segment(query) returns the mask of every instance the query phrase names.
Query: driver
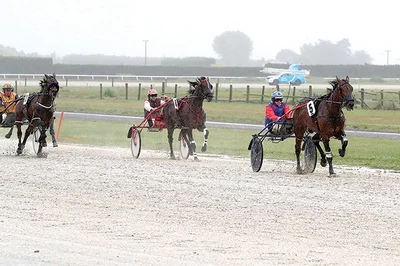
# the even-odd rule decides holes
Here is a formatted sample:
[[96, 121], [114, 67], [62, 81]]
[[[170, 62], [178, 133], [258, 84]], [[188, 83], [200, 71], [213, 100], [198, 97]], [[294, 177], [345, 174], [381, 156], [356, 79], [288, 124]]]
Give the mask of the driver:
[[9, 126], [14, 125], [16, 118], [15, 110], [16, 108], [16, 104], [15, 99], [19, 97], [18, 96], [14, 91], [14, 87], [9, 83], [5, 83], [2, 87], [2, 92], [0, 92], [1, 104], [0, 108], [0, 112], [4, 112], [3, 115], [0, 115], [0, 123], [5, 126]]
[[[150, 89], [148, 92], [148, 98], [144, 103], [144, 117], [146, 118], [151, 111], [152, 111], [163, 104], [164, 104], [165, 100], [166, 100], [166, 96], [161, 97], [163, 98], [156, 97], [158, 96], [158, 92], [154, 89]], [[153, 122], [152, 117], [149, 117], [147, 121], [148, 121], [149, 128], [153, 126]]]
[[[289, 105], [284, 102], [283, 101], [283, 96], [282, 92], [278, 91], [274, 91], [276, 92], [273, 92], [271, 98], [271, 102], [266, 106], [265, 113], [266, 114], [265, 121], [265, 126], [267, 126], [269, 122], [274, 121], [278, 121], [279, 119], [282, 123], [285, 119], [289, 119], [291, 118], [291, 114]], [[279, 129], [279, 123], [277, 123], [273, 126], [275, 127], [271, 130], [275, 133], [277, 133]]]

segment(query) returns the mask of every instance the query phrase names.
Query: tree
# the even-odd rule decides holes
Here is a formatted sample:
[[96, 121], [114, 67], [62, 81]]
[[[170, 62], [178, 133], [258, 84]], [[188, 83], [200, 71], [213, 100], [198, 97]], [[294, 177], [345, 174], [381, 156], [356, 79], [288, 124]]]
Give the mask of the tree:
[[251, 39], [245, 34], [239, 31], [227, 31], [216, 37], [215, 37], [212, 45], [214, 50], [221, 58], [222, 63], [228, 66], [242, 66], [248, 63], [253, 50], [253, 43]]
[[358, 64], [371, 63], [371, 57], [364, 51], [356, 51], [353, 53], [350, 48], [351, 46], [350, 41], [345, 38], [335, 43], [330, 42], [332, 41], [323, 40], [319, 40], [319, 42], [315, 44], [304, 44], [300, 49], [301, 53], [299, 62], [306, 64], [330, 64], [334, 65], [343, 64]]
[[3, 56], [17, 56], [21, 55], [15, 48], [6, 46], [0, 44], [0, 55]]
[[280, 62], [285, 62], [291, 64], [295, 63], [299, 63], [299, 54], [291, 50], [287, 49], [283, 49], [277, 53], [275, 59]]
[[371, 56], [365, 51], [363, 50], [357, 50], [359, 51], [355, 51], [352, 56], [352, 64], [371, 64], [372, 60]]

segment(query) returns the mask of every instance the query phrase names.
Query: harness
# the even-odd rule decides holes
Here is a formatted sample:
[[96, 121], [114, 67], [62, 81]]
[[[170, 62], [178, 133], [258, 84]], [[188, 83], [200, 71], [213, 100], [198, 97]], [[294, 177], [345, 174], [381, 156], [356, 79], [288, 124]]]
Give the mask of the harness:
[[196, 118], [196, 126], [198, 125], [199, 121], [199, 120], [201, 116], [204, 112], [203, 108], [202, 108], [200, 113], [197, 113], [190, 105], [188, 99], [188, 97], [183, 97], [185, 98], [182, 98], [179, 104], [178, 111], [177, 109], [178, 113], [181, 109], [184, 103], [186, 103], [188, 107], [192, 112], [193, 113], [195, 114]]

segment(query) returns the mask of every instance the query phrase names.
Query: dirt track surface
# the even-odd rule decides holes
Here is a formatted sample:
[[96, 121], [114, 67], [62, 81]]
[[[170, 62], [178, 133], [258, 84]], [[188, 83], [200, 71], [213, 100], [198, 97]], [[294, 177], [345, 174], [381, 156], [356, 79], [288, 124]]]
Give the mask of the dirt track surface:
[[29, 142], [24, 155], [15, 156], [16, 140], [1, 139], [0, 144], [3, 151], [0, 155], [2, 165], [11, 166], [8, 170], [3, 167], [0, 182], [0, 265], [400, 265], [400, 173], [361, 168], [335, 167], [338, 177], [327, 178], [328, 169], [317, 166], [316, 172], [308, 176], [296, 175], [293, 162], [265, 160], [260, 173], [252, 173], [249, 159], [199, 155], [200, 162], [168, 159], [167, 151], [143, 151], [139, 159], [133, 160], [129, 149], [90, 147], [62, 144], [58, 148], [46, 147], [47, 158], [35, 158]]

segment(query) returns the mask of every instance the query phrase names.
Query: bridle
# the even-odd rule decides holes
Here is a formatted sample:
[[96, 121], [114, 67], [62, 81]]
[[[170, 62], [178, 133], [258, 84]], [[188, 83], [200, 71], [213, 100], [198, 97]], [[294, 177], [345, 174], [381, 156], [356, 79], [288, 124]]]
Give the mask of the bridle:
[[[197, 86], [196, 84], [194, 93], [188, 98], [198, 98], [207, 99], [211, 97], [212, 97], [212, 86], [210, 83], [208, 79], [197, 79]], [[204, 93], [204, 89], [200, 87], [202, 86], [206, 86], [208, 92]], [[200, 93], [202, 95], [194, 95]]]
[[[48, 78], [42, 85], [43, 87], [46, 86], [47, 88], [48, 89], [43, 92], [39, 93], [38, 96], [43, 95], [47, 95], [51, 97], [51, 104], [48, 106], [43, 105], [43, 104], [38, 101], [36, 103], [43, 108], [47, 109], [51, 109], [54, 105], [54, 102], [57, 95], [59, 91], [59, 84], [57, 80], [55, 80], [55, 78], [51, 76], [50, 79], [50, 83], [48, 86], [47, 84], [49, 80]], [[53, 90], [53, 87], [56, 87], [56, 90]]]
[[[342, 105], [342, 107], [346, 105], [349, 102], [354, 100], [354, 99], [351, 92], [346, 94], [346, 96], [341, 96], [343, 95], [339, 92], [346, 90], [350, 90], [346, 87], [351, 86], [347, 81], [343, 80], [341, 82], [337, 82], [334, 87], [333, 90], [326, 101], [327, 103], [338, 104]], [[333, 97], [335, 93], [339, 93], [340, 97], [340, 101], [336, 101], [332, 100]]]

